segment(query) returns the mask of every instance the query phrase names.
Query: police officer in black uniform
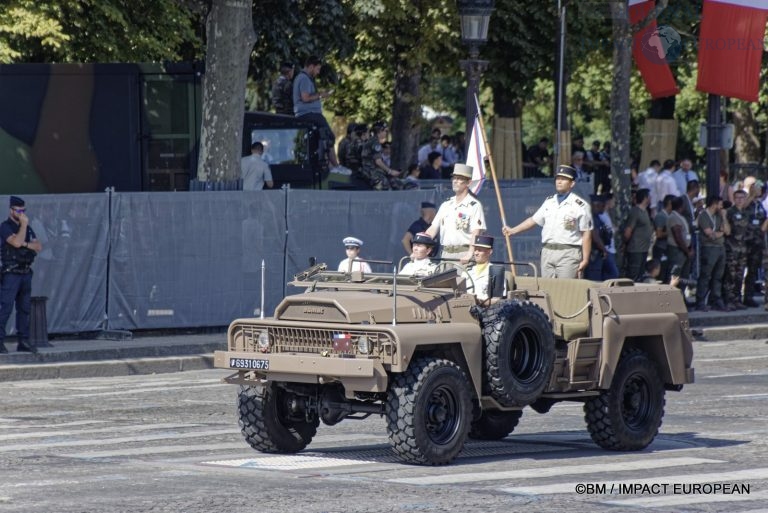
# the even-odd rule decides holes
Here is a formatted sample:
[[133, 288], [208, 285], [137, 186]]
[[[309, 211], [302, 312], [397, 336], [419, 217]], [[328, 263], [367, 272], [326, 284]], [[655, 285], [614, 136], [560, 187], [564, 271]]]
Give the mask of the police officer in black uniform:
[[32, 272], [31, 265], [35, 257], [41, 250], [42, 246], [29, 224], [24, 199], [11, 195], [9, 218], [0, 225], [0, 238], [1, 242], [0, 253], [0, 353], [8, 352], [4, 344], [6, 333], [6, 325], [15, 304], [16, 308], [16, 328], [18, 332], [18, 351], [37, 353], [37, 349], [29, 344]]

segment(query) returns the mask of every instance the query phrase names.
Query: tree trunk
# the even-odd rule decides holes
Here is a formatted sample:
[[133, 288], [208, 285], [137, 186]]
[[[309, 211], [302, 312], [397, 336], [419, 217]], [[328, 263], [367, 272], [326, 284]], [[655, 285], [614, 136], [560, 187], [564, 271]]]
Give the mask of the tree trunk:
[[758, 128], [753, 109], [752, 104], [738, 100], [731, 100], [732, 109], [731, 114], [734, 125], [736, 135], [734, 145], [735, 162], [740, 163], [755, 163], [760, 162], [760, 141], [757, 132]]
[[252, 21], [252, 0], [213, 0], [206, 22], [207, 47], [206, 52], [206, 72], [203, 81], [203, 98], [198, 180], [215, 182], [235, 180], [240, 177], [240, 165], [246, 83], [250, 54], [256, 39]]
[[632, 59], [632, 34], [630, 29], [627, 2], [612, 1], [610, 4], [613, 23], [613, 70], [611, 100], [611, 161], [612, 191], [616, 200], [618, 226], [621, 226], [628, 215], [631, 204], [630, 151], [630, 78]]
[[418, 151], [421, 112], [419, 104], [421, 75], [420, 66], [408, 66], [405, 62], [396, 66], [393, 106], [393, 112], [391, 132], [392, 140], [399, 143], [392, 146], [392, 168], [403, 171], [403, 178], [409, 164], [413, 162]]

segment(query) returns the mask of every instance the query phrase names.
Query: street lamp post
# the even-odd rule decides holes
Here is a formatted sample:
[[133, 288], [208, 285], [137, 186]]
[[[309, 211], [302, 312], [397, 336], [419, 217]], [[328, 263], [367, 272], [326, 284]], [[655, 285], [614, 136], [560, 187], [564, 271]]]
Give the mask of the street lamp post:
[[469, 59], [459, 61], [467, 77], [466, 110], [466, 135], [469, 140], [477, 110], [474, 98], [478, 93], [480, 78], [488, 65], [488, 61], [478, 59], [479, 55], [479, 47], [487, 41], [488, 27], [491, 14], [494, 9], [494, 0], [456, 0], [461, 23], [462, 42], [469, 46]]

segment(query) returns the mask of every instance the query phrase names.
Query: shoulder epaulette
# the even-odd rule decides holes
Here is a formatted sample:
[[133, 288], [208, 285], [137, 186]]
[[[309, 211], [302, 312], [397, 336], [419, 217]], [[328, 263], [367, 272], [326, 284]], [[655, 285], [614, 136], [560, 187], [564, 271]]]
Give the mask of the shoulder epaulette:
[[581, 199], [577, 198], [575, 198], [575, 201], [578, 205], [583, 206], [585, 205], [583, 201]]
[[557, 195], [555, 194], [552, 195], [546, 198], [548, 200], [553, 198]]
[[478, 202], [474, 201], [471, 201], [470, 204], [472, 206], [473, 206]]

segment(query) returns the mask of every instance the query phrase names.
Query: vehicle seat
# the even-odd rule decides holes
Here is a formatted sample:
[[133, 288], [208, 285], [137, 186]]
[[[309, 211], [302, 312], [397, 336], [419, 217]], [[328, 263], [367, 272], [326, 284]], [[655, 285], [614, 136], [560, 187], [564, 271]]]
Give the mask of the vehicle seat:
[[589, 298], [589, 289], [600, 285], [589, 280], [522, 277], [513, 277], [512, 282], [513, 287], [509, 290], [539, 290], [547, 293], [554, 316], [554, 326], [555, 334], [566, 340], [589, 337], [590, 327], [589, 321], [591, 310], [588, 306]]

